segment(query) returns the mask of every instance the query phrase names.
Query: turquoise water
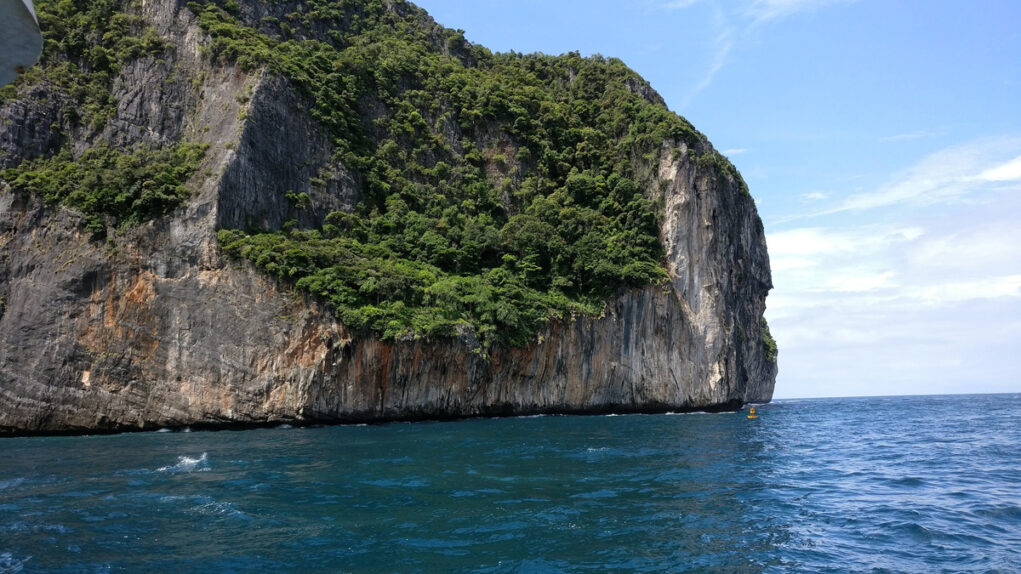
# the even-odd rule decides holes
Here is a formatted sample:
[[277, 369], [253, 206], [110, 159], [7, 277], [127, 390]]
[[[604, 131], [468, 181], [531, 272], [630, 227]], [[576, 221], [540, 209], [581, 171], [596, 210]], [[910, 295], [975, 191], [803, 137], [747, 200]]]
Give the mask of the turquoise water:
[[577, 572], [592, 571], [849, 572], [1021, 571], [1021, 394], [780, 401], [760, 408], [760, 419], [748, 420], [745, 413], [528, 418], [372, 426], [0, 439], [0, 572]]

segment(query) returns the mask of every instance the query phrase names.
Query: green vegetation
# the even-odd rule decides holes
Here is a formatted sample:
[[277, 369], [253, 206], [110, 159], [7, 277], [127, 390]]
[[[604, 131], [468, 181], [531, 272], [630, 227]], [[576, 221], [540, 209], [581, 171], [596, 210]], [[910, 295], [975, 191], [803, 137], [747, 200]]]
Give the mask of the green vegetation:
[[722, 155], [714, 151], [710, 151], [699, 155], [696, 160], [700, 168], [704, 170], [712, 169], [718, 173], [725, 174], [734, 179], [737, 183], [742, 193], [747, 197], [752, 198], [750, 192], [745, 181], [734, 165]]
[[[578, 312], [600, 313], [606, 300], [621, 289], [653, 284], [666, 279], [658, 233], [658, 206], [641, 192], [652, 179], [634, 171], [637, 163], [655, 161], [664, 142], [699, 144], [703, 138], [686, 121], [641, 95], [647, 84], [619, 60], [597, 57], [495, 54], [466, 42], [461, 32], [439, 28], [409, 4], [397, 1], [390, 10], [382, 0], [312, 1], [300, 12], [263, 20], [255, 27], [242, 25], [235, 3], [195, 2], [188, 4], [210, 36], [209, 57], [250, 69], [264, 67], [289, 79], [312, 102], [312, 113], [331, 133], [338, 158], [363, 176], [362, 199], [354, 214], [332, 213], [321, 230], [271, 232], [230, 230], [220, 232], [221, 245], [229, 255], [249, 259], [260, 268], [326, 300], [349, 327], [375, 329], [387, 340], [403, 335], [450, 336], [462, 323], [473, 327], [485, 347], [496, 341], [525, 346], [543, 322]], [[314, 39], [308, 30], [331, 30]]]
[[[312, 102], [311, 114], [330, 130], [338, 158], [363, 176], [362, 199], [354, 214], [333, 213], [321, 230], [268, 232], [232, 230], [220, 232], [221, 245], [229, 255], [249, 259], [260, 268], [328, 301], [347, 326], [373, 328], [387, 340], [406, 334], [449, 336], [461, 324], [472, 325], [485, 347], [496, 341], [525, 346], [543, 322], [578, 312], [600, 313], [606, 299], [620, 290], [666, 280], [658, 234], [658, 207], [641, 193], [646, 184], [635, 171], [636, 162], [655, 160], [664, 141], [698, 143], [703, 139], [686, 121], [639, 94], [646, 83], [617, 59], [493, 53], [466, 43], [461, 33], [434, 26], [420, 11], [400, 1], [390, 10], [380, 1], [309, 1], [302, 12], [260, 22], [259, 29], [241, 24], [235, 6], [210, 2], [188, 4], [212, 38], [208, 57], [250, 69], [265, 67], [288, 78]], [[312, 30], [331, 30], [327, 38], [307, 39]]]
[[38, 0], [34, 5], [44, 37], [44, 50], [39, 64], [30, 68], [15, 82], [0, 89], [0, 103], [17, 97], [25, 87], [45, 83], [49, 89], [61, 92], [64, 99], [63, 116], [70, 125], [81, 122], [94, 128], [101, 128], [116, 112], [116, 103], [111, 94], [112, 82], [123, 65], [139, 57], [163, 54], [168, 46], [153, 27], [147, 26], [141, 17], [125, 13], [120, 0]]
[[196, 169], [208, 146], [183, 143], [166, 150], [152, 150], [140, 148], [128, 153], [103, 146], [92, 147], [76, 160], [67, 149], [52, 157], [26, 161], [14, 168], [2, 171], [2, 176], [13, 188], [39, 193], [46, 201], [68, 205], [85, 215], [87, 229], [95, 235], [105, 235], [107, 219], [115, 225], [128, 226], [165, 215], [179, 205], [191, 193], [184, 183]]
[[766, 351], [766, 359], [771, 362], [776, 360], [778, 351], [776, 342], [771, 335], [766, 319], [762, 316], [761, 320], [762, 330], [762, 341]]
[[[35, 7], [44, 36], [44, 51], [39, 64], [31, 68], [14, 83], [0, 89], [0, 103], [23, 96], [30, 86], [44, 85], [51, 96], [62, 102], [62, 130], [82, 126], [97, 132], [114, 116], [117, 104], [111, 93], [113, 81], [124, 65], [140, 57], [164, 54], [168, 45], [142, 17], [125, 13], [124, 2], [116, 0], [37, 0]], [[184, 143], [165, 149], [137, 148], [123, 151], [99, 144], [75, 158], [68, 146], [51, 157], [29, 160], [3, 172], [2, 176], [13, 188], [35, 192], [50, 202], [61, 203], [82, 212], [86, 219], [86, 228], [96, 236], [105, 235], [107, 223], [128, 226], [165, 215], [181, 203], [190, 193], [184, 183], [195, 170], [205, 151], [205, 146]]]
[[591, 208], [577, 208], [564, 193], [533, 201], [528, 210], [497, 224], [488, 213], [465, 213], [455, 207], [446, 208], [437, 221], [410, 210], [400, 197], [390, 198], [385, 214], [367, 218], [337, 212], [331, 215], [322, 230], [246, 234], [239, 231], [221, 230], [218, 237], [226, 254], [249, 259], [262, 269], [328, 301], [347, 326], [356, 329], [368, 326], [388, 340], [409, 332], [430, 336], [453, 336], [459, 323], [473, 325], [484, 346], [498, 339], [513, 345], [526, 345], [543, 322], [577, 312], [599, 313], [605, 299], [620, 287], [646, 285], [666, 278], [666, 273], [651, 254], [662, 255], [655, 237], [656, 219], [648, 204], [627, 180], [613, 176], [614, 190], [630, 196], [626, 206], [612, 217]]
[[[439, 28], [420, 10], [401, 0], [306, 0], [298, 11], [246, 22], [236, 0], [190, 2], [188, 6], [210, 38], [205, 54], [213, 63], [234, 63], [249, 71], [264, 69], [284, 77], [307, 99], [310, 114], [325, 128], [335, 147], [335, 159], [357, 174], [362, 187], [355, 213], [330, 213], [321, 229], [299, 230], [292, 221], [281, 230], [221, 230], [218, 237], [226, 254], [243, 259], [325, 301], [349, 327], [373, 329], [389, 340], [402, 336], [452, 336], [468, 325], [478, 334], [483, 349], [495, 343], [526, 346], [544, 322], [578, 313], [601, 313], [606, 300], [622, 290], [655, 284], [667, 279], [658, 233], [659, 205], [647, 196], [661, 150], [678, 155], [682, 144], [701, 150], [704, 137], [653, 97], [645, 81], [617, 59], [598, 57], [497, 54], [466, 42], [462, 32]], [[42, 0], [36, 5], [48, 37], [43, 63], [0, 94], [0, 101], [22, 94], [26, 85], [45, 81], [66, 95], [65, 117], [96, 129], [106, 124], [116, 109], [109, 87], [123, 65], [142, 55], [164, 53], [167, 47], [156, 33], [116, 0]], [[169, 150], [116, 150], [98, 145], [75, 160], [67, 150], [51, 158], [26, 162], [3, 175], [16, 188], [28, 189], [84, 212], [91, 230], [104, 231], [107, 224], [130, 225], [169, 213], [188, 193], [183, 184], [203, 155], [200, 146], [181, 144]], [[315, 209], [309, 194], [294, 189], [285, 195], [293, 208]], [[740, 178], [726, 159], [712, 152], [698, 158]]]

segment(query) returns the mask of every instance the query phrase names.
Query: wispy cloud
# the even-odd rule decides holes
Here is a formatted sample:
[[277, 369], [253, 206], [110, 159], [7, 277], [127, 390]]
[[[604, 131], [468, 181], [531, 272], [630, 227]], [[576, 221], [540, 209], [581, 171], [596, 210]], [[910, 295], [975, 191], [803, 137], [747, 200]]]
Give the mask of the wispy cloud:
[[828, 193], [818, 192], [808, 192], [810, 193], [805, 193], [800, 196], [803, 200], [812, 201], [818, 201], [823, 200], [829, 197]]
[[745, 15], [756, 23], [760, 23], [785, 17], [801, 12], [811, 11], [835, 4], [847, 4], [855, 0], [753, 0], [745, 11]]
[[677, 10], [689, 7], [695, 4], [701, 0], [670, 0], [663, 3], [662, 6], [665, 9], [669, 11]]
[[[714, 3], [715, 12], [714, 25], [717, 30], [714, 38], [711, 58], [708, 69], [700, 81], [694, 85], [680, 105], [684, 108], [697, 96], [711, 85], [717, 74], [723, 69], [732, 50], [742, 37], [746, 36], [755, 28], [771, 21], [803, 12], [816, 10], [832, 4], [847, 4], [857, 0], [752, 0], [743, 4], [731, 3]], [[674, 11], [700, 4], [702, 0], [666, 0], [658, 6], [667, 11]]]
[[1021, 271], [1021, 252], [1018, 248], [1021, 243], [1021, 227], [1012, 221], [989, 221], [973, 227], [961, 226], [938, 236], [928, 237], [909, 253], [905, 264], [920, 269], [926, 269], [935, 274], [946, 274], [959, 277], [963, 274], [978, 276], [984, 276], [992, 269], [1012, 268]]
[[[730, 4], [735, 10], [736, 15], [754, 22], [762, 22], [792, 15], [801, 12], [813, 11], [829, 5], [850, 3], [858, 0], [747, 0], [743, 6], [736, 2]], [[660, 8], [669, 11], [681, 10], [703, 2], [705, 0], [666, 0], [659, 3]]]
[[947, 131], [923, 130], [904, 133], [879, 138], [879, 142], [886, 143], [912, 141], [942, 136], [946, 135]]
[[834, 211], [861, 210], [879, 208], [902, 203], [927, 204], [947, 201], [961, 196], [974, 189], [974, 178], [981, 169], [982, 155], [972, 148], [960, 150], [947, 150], [933, 154], [873, 192], [860, 193], [850, 196]]
[[682, 107], [686, 106], [700, 93], [710, 85], [715, 77], [724, 66], [730, 52], [733, 47], [735, 30], [728, 22], [722, 10], [717, 9], [715, 15], [715, 25], [717, 29], [713, 44], [713, 56], [708, 70], [700, 82], [693, 87], [684, 99]]
[[746, 148], [733, 148], [729, 149], [723, 150], [719, 152], [728, 157], [740, 155], [747, 153], [749, 150]]
[[1021, 139], [999, 139], [975, 142], [941, 150], [926, 157], [914, 165], [896, 174], [875, 190], [850, 195], [831, 208], [816, 212], [787, 218], [784, 222], [850, 211], [861, 211], [903, 205], [924, 206], [947, 203], [953, 203], [999, 189], [998, 185], [1021, 181], [1021, 155], [1008, 161], [1003, 158], [1012, 156], [1021, 150]]
[[661, 42], [657, 42], [655, 43], [651, 43], [645, 46], [645, 47], [638, 51], [638, 54], [643, 55], [647, 55], [655, 53], [660, 51], [664, 48], [664, 44]]

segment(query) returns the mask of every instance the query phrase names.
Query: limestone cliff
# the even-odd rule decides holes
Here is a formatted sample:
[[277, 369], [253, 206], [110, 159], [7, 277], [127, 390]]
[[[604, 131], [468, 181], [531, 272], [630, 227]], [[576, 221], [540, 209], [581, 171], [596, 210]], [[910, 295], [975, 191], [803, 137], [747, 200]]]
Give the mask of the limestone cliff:
[[[0, 433], [35, 433], [130, 430], [177, 426], [362, 421], [540, 413], [641, 412], [730, 408], [771, 399], [777, 364], [764, 343], [762, 317], [771, 280], [762, 226], [750, 196], [735, 173], [721, 167], [709, 142], [666, 141], [657, 159], [644, 166], [649, 176], [647, 195], [663, 202], [661, 232], [669, 283], [619, 292], [598, 316], [581, 315], [548, 324], [528, 347], [497, 345], [483, 353], [470, 328], [444, 340], [405, 336], [387, 343], [368, 331], [350, 332], [320, 301], [220, 253], [215, 232], [224, 227], [278, 228], [289, 219], [304, 227], [320, 226], [329, 211], [348, 211], [360, 200], [360, 175], [334, 158], [332, 145], [301, 95], [280, 75], [210, 62], [202, 50], [208, 39], [182, 1], [146, 0], [133, 8], [169, 47], [160, 57], [144, 55], [122, 66], [111, 85], [116, 112], [99, 130], [67, 122], [61, 94], [43, 82], [21, 88], [15, 97], [0, 101], [0, 169], [68, 146], [78, 152], [100, 143], [166, 145], [183, 140], [210, 144], [202, 164], [190, 180], [191, 198], [171, 214], [97, 239], [83, 231], [81, 214], [0, 182]], [[296, 191], [309, 193], [314, 209], [297, 210], [285, 196]], [[244, 3], [246, 18], [267, 20], [260, 11], [284, 8]], [[309, 181], [324, 173], [330, 175], [315, 186]]]

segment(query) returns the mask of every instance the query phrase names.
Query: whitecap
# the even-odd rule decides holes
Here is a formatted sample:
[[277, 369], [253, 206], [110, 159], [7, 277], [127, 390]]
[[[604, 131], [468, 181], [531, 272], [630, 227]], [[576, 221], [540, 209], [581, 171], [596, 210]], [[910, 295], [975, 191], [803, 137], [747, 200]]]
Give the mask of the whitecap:
[[8, 488], [16, 487], [24, 482], [24, 478], [18, 477], [13, 479], [5, 480], [0, 480], [0, 492]]
[[663, 414], [667, 416], [685, 416], [708, 415], [725, 415], [730, 416], [743, 412], [741, 411], [711, 411], [698, 410], [694, 411], [675, 412], [671, 411]]
[[219, 516], [247, 520], [253, 520], [251, 516], [236, 508], [232, 503], [217, 501], [210, 501], [193, 508], [190, 512], [208, 516]]
[[26, 564], [34, 557], [30, 556], [23, 558], [17, 558], [10, 552], [2, 552], [0, 555], [0, 571], [13, 574], [23, 572]]
[[602, 489], [594, 491], [581, 493], [571, 496], [571, 498], [578, 499], [594, 499], [615, 498], [618, 496], [617, 492], [612, 489]]
[[60, 534], [67, 534], [72, 532], [72, 529], [61, 524], [33, 523], [19, 521], [6, 524], [0, 527], [0, 531], [24, 533], [37, 533]]
[[158, 472], [167, 472], [174, 473], [183, 472], [204, 471], [209, 470], [208, 463], [207, 453], [203, 453], [199, 458], [193, 458], [186, 456], [179, 456], [176, 464], [164, 466], [157, 469]]

